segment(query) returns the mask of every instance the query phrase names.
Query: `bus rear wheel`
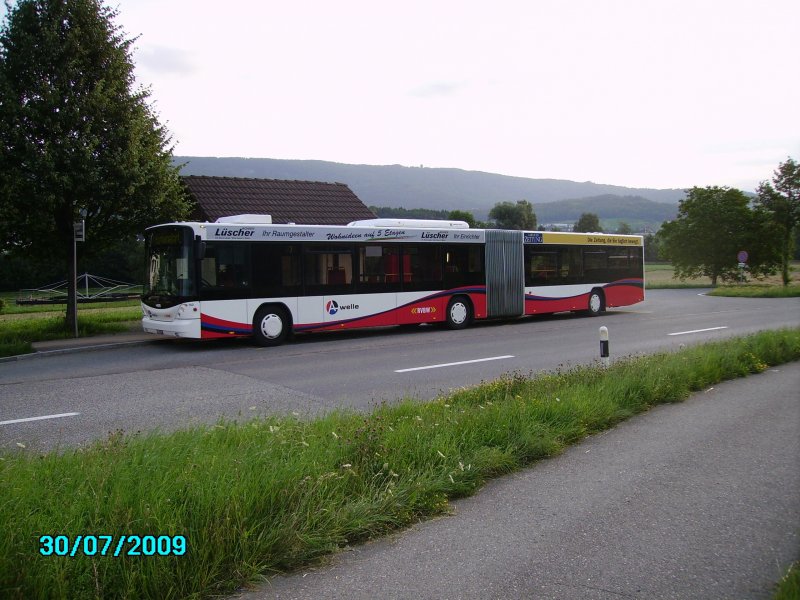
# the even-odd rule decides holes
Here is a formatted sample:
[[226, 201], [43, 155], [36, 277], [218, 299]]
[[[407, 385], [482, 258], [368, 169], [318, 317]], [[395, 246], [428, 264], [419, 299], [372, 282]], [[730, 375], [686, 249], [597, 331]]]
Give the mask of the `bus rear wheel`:
[[472, 307], [468, 299], [462, 296], [456, 296], [449, 301], [446, 314], [446, 323], [448, 328], [453, 329], [462, 329], [468, 326], [472, 320]]
[[257, 344], [261, 346], [276, 346], [282, 344], [287, 338], [291, 325], [290, 317], [285, 309], [279, 306], [262, 306], [255, 314], [253, 326], [254, 338]]
[[595, 289], [590, 292], [588, 303], [588, 308], [586, 312], [589, 316], [596, 316], [602, 313], [605, 309], [605, 303], [603, 293], [599, 290]]

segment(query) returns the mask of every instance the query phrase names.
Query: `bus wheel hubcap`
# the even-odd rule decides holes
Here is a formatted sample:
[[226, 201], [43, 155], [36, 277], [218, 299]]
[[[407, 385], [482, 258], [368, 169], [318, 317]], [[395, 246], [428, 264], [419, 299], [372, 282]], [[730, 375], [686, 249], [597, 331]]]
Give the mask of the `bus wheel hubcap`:
[[283, 328], [283, 324], [281, 319], [278, 315], [270, 314], [263, 319], [261, 323], [261, 330], [265, 337], [270, 338], [277, 338], [281, 333]]
[[459, 324], [464, 322], [467, 315], [467, 311], [466, 306], [462, 303], [458, 302], [453, 305], [450, 312], [451, 318], [454, 323]]
[[598, 312], [601, 307], [601, 301], [599, 295], [593, 294], [590, 298], [590, 309], [594, 312]]

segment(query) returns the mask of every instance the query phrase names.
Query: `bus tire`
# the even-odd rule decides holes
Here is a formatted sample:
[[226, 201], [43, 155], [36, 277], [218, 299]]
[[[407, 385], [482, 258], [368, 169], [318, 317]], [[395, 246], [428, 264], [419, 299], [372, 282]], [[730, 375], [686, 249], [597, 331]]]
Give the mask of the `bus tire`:
[[590, 316], [597, 316], [605, 311], [605, 299], [602, 291], [598, 289], [594, 289], [589, 293], [588, 306], [586, 314]]
[[256, 343], [261, 346], [276, 346], [282, 344], [286, 339], [291, 329], [291, 320], [288, 312], [284, 307], [276, 305], [267, 305], [261, 307], [256, 311], [253, 324], [253, 333]]
[[473, 315], [472, 306], [468, 298], [461, 296], [454, 296], [448, 303], [446, 314], [446, 324], [449, 329], [462, 329], [466, 327], [471, 323]]

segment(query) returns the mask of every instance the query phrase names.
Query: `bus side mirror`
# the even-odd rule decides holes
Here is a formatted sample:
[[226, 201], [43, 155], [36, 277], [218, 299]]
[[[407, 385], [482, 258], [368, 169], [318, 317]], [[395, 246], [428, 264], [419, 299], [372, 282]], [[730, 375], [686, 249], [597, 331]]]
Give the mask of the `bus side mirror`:
[[195, 247], [194, 250], [195, 256], [197, 260], [202, 260], [205, 258], [206, 250], [206, 242], [200, 240], [198, 236], [194, 243]]

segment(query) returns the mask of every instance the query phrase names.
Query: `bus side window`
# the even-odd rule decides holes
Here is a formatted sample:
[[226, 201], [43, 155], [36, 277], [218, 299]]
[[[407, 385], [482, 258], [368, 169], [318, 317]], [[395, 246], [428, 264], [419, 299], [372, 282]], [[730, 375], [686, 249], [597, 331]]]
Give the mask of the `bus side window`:
[[452, 244], [444, 247], [445, 257], [445, 287], [450, 288], [469, 285], [481, 284], [484, 280], [484, 246], [469, 244]]
[[643, 261], [643, 250], [641, 246], [637, 247], [622, 247], [609, 248], [609, 269], [613, 270], [611, 276], [615, 279], [627, 277], [636, 278], [641, 277]]
[[545, 285], [557, 283], [559, 277], [558, 264], [558, 254], [554, 251], [543, 251], [537, 248], [528, 247], [526, 250], [526, 285]]
[[216, 257], [207, 255], [203, 259], [201, 265], [201, 278], [203, 287], [217, 287], [217, 272]]
[[627, 275], [629, 277], [641, 277], [643, 266], [643, 246], [628, 249], [630, 253], [629, 268]]
[[584, 272], [588, 275], [591, 273], [604, 272], [607, 268], [608, 264], [607, 257], [607, 253], [605, 249], [588, 248], [584, 250]]
[[358, 247], [359, 287], [370, 291], [395, 291], [399, 289], [400, 277], [400, 254], [398, 245], [370, 244]]
[[250, 265], [249, 244], [238, 242], [224, 242], [220, 243], [208, 242], [205, 256], [201, 264], [202, 284], [204, 288], [234, 288], [238, 289], [250, 287]]
[[627, 273], [629, 269], [629, 248], [625, 247], [614, 247], [608, 249], [608, 268], [616, 271], [620, 271], [624, 273]]
[[353, 255], [346, 246], [339, 248], [323, 248], [307, 250], [304, 259], [304, 277], [305, 291], [307, 295], [318, 295], [352, 293], [353, 289]]
[[301, 290], [301, 256], [299, 244], [275, 243], [254, 243], [252, 247], [253, 257], [253, 279], [255, 296], [266, 297], [297, 295]]
[[442, 251], [440, 246], [432, 244], [417, 244], [413, 245], [404, 245], [402, 249], [403, 257], [403, 290], [412, 291], [438, 290], [442, 288], [442, 277], [443, 273], [442, 266]]
[[560, 257], [561, 278], [564, 283], [576, 283], [582, 280], [583, 272], [582, 251], [580, 247], [576, 246], [561, 248]]

